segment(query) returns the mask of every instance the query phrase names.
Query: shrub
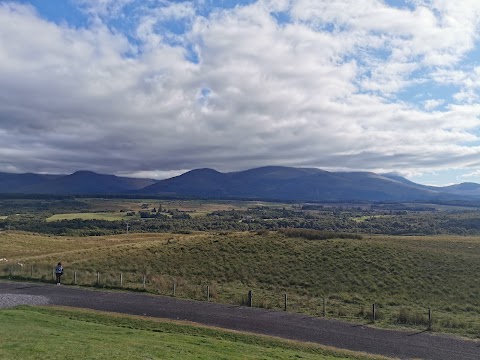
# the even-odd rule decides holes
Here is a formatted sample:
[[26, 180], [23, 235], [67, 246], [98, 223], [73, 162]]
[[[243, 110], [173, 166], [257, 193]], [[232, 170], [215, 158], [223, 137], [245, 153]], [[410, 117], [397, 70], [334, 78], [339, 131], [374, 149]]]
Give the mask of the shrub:
[[398, 313], [397, 315], [396, 322], [400, 324], [415, 325], [428, 325], [428, 316], [417, 311], [412, 311], [406, 308], [401, 308]]
[[288, 237], [299, 238], [303, 238], [309, 240], [317, 240], [340, 239], [352, 239], [361, 240], [363, 236], [356, 234], [345, 233], [337, 232], [325, 231], [309, 229], [285, 228], [287, 229], [280, 229], [279, 232], [284, 235]]

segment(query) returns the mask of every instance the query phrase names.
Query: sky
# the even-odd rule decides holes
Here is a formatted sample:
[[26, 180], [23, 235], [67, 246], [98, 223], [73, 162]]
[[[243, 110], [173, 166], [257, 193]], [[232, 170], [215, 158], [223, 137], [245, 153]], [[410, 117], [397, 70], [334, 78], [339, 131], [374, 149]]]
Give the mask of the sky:
[[152, 0], [57, 0], [0, 1], [0, 172], [71, 173], [80, 169], [124, 176], [166, 178], [197, 168], [212, 168], [224, 172], [270, 165], [319, 168], [330, 171], [352, 171], [395, 172], [419, 183], [435, 185], [480, 181], [480, 0], [204, 0], [182, 1]]

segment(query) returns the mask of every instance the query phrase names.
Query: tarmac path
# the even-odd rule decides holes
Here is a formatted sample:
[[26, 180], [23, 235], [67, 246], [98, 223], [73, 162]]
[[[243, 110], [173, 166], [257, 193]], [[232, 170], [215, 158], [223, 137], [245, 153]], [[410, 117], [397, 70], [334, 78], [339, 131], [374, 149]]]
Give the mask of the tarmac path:
[[187, 300], [172, 297], [152, 295], [141, 293], [114, 291], [105, 291], [68, 286], [60, 286], [38, 283], [27, 283], [0, 281], [0, 295], [22, 298], [26, 295], [47, 298], [49, 304], [129, 314], [188, 321], [206, 325], [320, 344], [334, 347], [403, 359], [468, 360], [480, 360], [480, 342], [423, 332], [409, 332], [378, 329], [368, 326], [286, 312]]

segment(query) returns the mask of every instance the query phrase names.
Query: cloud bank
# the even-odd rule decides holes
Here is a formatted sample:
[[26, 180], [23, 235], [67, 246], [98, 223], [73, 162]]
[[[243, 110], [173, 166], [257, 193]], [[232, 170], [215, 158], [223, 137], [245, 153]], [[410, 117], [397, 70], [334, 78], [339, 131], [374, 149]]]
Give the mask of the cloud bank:
[[475, 60], [478, 50], [480, 3], [476, 1], [412, 0], [398, 7], [378, 0], [259, 0], [228, 6], [222, 1], [98, 1], [78, 0], [73, 3], [87, 20], [86, 25], [52, 21], [31, 5], [7, 2], [0, 4], [0, 171], [67, 173], [82, 169], [111, 173], [160, 177], [202, 167], [231, 171], [266, 165], [307, 166], [335, 170], [397, 171], [411, 173], [449, 168], [468, 168], [472, 174], [480, 167], [480, 108], [479, 101], [480, 67]]

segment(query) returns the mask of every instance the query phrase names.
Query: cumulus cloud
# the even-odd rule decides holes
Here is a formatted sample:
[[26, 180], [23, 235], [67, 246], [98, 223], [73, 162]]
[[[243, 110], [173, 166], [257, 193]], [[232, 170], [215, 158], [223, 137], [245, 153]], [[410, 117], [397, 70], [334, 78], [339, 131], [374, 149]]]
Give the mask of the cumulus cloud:
[[424, 106], [425, 110], [429, 111], [437, 108], [445, 103], [445, 100], [443, 99], [430, 99], [425, 101], [424, 102]]
[[467, 178], [480, 178], [480, 171], [478, 168], [477, 170], [461, 175], [461, 177], [469, 179]]
[[[262, 0], [231, 8], [210, 8], [207, 13], [201, 2], [171, 2], [99, 1], [78, 0], [79, 5], [93, 20], [85, 27], [54, 24], [41, 17], [33, 7], [5, 2], [0, 5], [0, 171], [69, 172], [82, 169], [111, 173], [160, 178], [194, 168], [209, 167], [229, 171], [271, 164], [357, 170], [395, 170], [407, 173], [445, 167], [475, 166], [480, 152], [478, 138], [480, 107], [474, 103], [478, 90], [477, 73], [462, 63], [478, 37], [478, 18], [480, 7], [476, 1], [463, 1], [463, 5], [451, 6], [442, 1], [418, 1], [399, 9], [377, 0], [362, 1]], [[404, 91], [415, 91], [415, 85], [428, 83], [455, 86], [457, 93], [450, 99], [429, 99], [417, 104], [400, 98]], [[109, 19], [122, 17], [135, 6], [134, 26], [127, 29], [117, 28]], [[284, 12], [286, 21], [278, 18], [278, 12]]]

